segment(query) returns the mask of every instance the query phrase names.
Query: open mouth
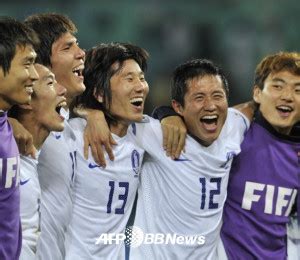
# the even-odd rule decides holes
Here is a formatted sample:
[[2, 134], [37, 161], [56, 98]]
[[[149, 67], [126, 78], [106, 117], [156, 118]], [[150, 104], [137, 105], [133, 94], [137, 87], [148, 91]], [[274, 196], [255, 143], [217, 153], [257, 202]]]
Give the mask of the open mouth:
[[82, 77], [84, 75], [82, 73], [84, 68], [83, 65], [82, 65], [75, 67], [72, 71], [73, 74], [78, 77]]
[[206, 124], [217, 124], [218, 116], [216, 115], [211, 115], [207, 116], [203, 116], [200, 120], [202, 122]]
[[279, 106], [276, 107], [276, 108], [280, 113], [281, 115], [285, 116], [289, 116], [292, 111], [293, 113], [293, 108], [289, 106], [283, 105]]
[[33, 87], [31, 84], [30, 86], [26, 86], [25, 89], [25, 90], [30, 96], [33, 92]]
[[61, 108], [67, 105], [65, 100], [63, 101], [62, 101], [59, 103], [57, 105], [55, 109], [56, 112], [60, 115]]
[[143, 98], [141, 97], [136, 97], [138, 98], [134, 98], [130, 100], [130, 103], [135, 106], [138, 107], [140, 107], [143, 103]]
[[200, 122], [202, 123], [204, 128], [208, 131], [215, 131], [217, 128], [218, 116], [216, 115], [207, 115], [200, 118]]

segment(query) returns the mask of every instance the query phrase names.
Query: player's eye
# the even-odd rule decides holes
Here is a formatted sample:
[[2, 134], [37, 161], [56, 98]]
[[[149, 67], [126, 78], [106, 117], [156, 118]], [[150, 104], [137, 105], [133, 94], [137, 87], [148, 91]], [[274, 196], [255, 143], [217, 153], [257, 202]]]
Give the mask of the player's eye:
[[277, 90], [281, 90], [282, 88], [282, 86], [277, 84], [273, 84], [272, 87]]
[[224, 95], [220, 94], [216, 94], [212, 96], [214, 97], [213, 98], [217, 100], [223, 99]]
[[67, 50], [71, 49], [72, 45], [73, 44], [68, 44], [62, 48], [64, 49], [62, 50]]
[[204, 98], [204, 96], [200, 95], [198, 96], [196, 96], [195, 99], [197, 101], [202, 101]]
[[54, 84], [54, 80], [53, 82], [52, 80], [47, 83], [48, 86], [52, 86]]

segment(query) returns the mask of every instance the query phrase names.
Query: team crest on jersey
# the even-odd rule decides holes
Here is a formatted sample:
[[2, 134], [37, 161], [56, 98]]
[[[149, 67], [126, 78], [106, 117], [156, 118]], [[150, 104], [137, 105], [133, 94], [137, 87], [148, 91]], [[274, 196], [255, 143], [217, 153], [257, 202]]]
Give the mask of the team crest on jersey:
[[132, 168], [135, 175], [133, 176], [138, 177], [140, 169], [140, 154], [137, 152], [139, 151], [133, 150], [131, 156], [131, 158]]
[[233, 158], [236, 154], [234, 151], [230, 151], [232, 152], [227, 152], [226, 157], [226, 162], [221, 165], [220, 168], [228, 169], [227, 168], [229, 167], [229, 163]]

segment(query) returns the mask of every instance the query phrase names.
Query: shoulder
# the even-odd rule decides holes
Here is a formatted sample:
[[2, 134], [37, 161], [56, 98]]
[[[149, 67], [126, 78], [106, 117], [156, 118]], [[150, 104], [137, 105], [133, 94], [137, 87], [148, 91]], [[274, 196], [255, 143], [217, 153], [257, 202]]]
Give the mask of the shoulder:
[[73, 118], [69, 120], [68, 121], [69, 126], [71, 127], [73, 131], [83, 131], [85, 128], [87, 123], [85, 119], [81, 118], [77, 117], [79, 118]]
[[28, 156], [25, 156], [21, 155], [20, 158], [20, 174], [21, 178], [20, 183], [22, 185], [29, 181], [27, 180], [30, 179], [36, 179], [38, 175], [37, 174], [37, 169], [38, 161]]
[[86, 124], [86, 123], [85, 119], [79, 118], [74, 118], [67, 121], [65, 121], [65, 127], [63, 131], [64, 132], [55, 132], [54, 134], [57, 140], [60, 136], [62, 137], [61, 140], [62, 142], [69, 143], [69, 145], [73, 143], [78, 139], [82, 139], [82, 137]]
[[159, 129], [161, 128], [161, 124], [160, 124], [159, 120], [153, 118], [147, 115], [144, 115], [143, 120], [140, 122], [134, 123], [138, 129], [148, 129], [150, 128], [155, 129], [159, 128]]
[[246, 131], [247, 130], [249, 129], [250, 123], [249, 119], [242, 113], [238, 110], [234, 108], [228, 108], [228, 112], [227, 117], [225, 124], [225, 126], [244, 127]]
[[32, 158], [29, 156], [27, 156], [21, 155], [20, 158], [21, 163], [25, 165], [31, 166], [32, 167], [36, 167], [38, 163], [38, 161], [36, 159]]
[[230, 140], [234, 142], [234, 143], [238, 143], [240, 144], [244, 138], [244, 137], [250, 126], [250, 121], [239, 111], [233, 108], [229, 108], [228, 111], [227, 117], [221, 132], [220, 135], [220, 139], [230, 141]]
[[159, 138], [160, 140], [162, 137], [162, 133], [161, 126], [159, 120], [157, 120], [148, 116], [144, 116], [144, 118], [142, 122], [135, 123], [130, 126], [128, 134], [129, 133], [131, 133], [134, 139], [143, 140], [143, 142], [151, 142], [151, 140]]

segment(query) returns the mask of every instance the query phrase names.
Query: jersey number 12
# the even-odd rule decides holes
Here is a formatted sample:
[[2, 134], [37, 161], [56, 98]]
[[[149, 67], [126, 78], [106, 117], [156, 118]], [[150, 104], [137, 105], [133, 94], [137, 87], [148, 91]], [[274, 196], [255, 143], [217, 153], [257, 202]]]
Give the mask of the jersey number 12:
[[213, 202], [213, 199], [215, 195], [219, 195], [220, 194], [221, 184], [221, 178], [210, 178], [209, 181], [211, 183], [216, 183], [216, 189], [211, 189], [208, 193], [207, 188], [207, 179], [203, 177], [199, 178], [199, 179], [201, 186], [201, 200], [200, 209], [204, 209], [206, 204], [206, 201], [207, 193], [209, 194], [208, 207], [208, 209], [217, 209], [219, 205], [218, 204]]

